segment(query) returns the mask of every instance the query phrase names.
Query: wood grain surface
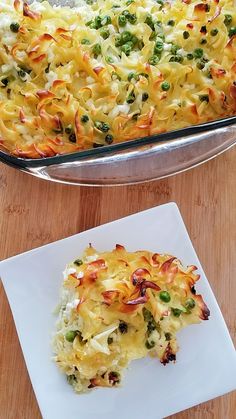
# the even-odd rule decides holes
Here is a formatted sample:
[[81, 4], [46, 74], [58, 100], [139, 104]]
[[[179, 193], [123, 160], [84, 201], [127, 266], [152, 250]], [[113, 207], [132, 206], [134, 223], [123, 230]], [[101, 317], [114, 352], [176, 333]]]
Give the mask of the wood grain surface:
[[[236, 238], [236, 146], [212, 161], [182, 174], [163, 180], [132, 186], [105, 188], [87, 188], [49, 183], [29, 176], [0, 164], [0, 260], [90, 228], [163, 203], [174, 201], [178, 204], [196, 250], [217, 298], [234, 342], [236, 344], [236, 265], [235, 260]], [[41, 417], [24, 362], [9, 306], [2, 285], [0, 285], [0, 419], [37, 419]], [[235, 392], [172, 416], [171, 419], [236, 419], [236, 394]]]

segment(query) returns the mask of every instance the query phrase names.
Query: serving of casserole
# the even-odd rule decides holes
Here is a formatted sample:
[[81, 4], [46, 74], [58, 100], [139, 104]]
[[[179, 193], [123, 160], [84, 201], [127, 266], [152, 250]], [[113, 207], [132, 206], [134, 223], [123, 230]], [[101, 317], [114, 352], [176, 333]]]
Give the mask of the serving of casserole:
[[143, 358], [148, 354], [159, 359], [164, 365], [175, 360], [178, 349], [176, 333], [183, 328], [189, 325], [199, 323], [203, 320], [208, 320], [210, 313], [200, 294], [196, 294], [195, 284], [201, 277], [195, 273], [197, 267], [192, 265], [185, 268], [177, 258], [167, 254], [160, 254], [147, 251], [127, 252], [123, 246], [117, 245], [114, 251], [99, 253], [90, 245], [85, 251], [81, 258], [74, 261], [67, 266], [64, 272], [64, 278], [58, 315], [57, 330], [55, 334], [53, 346], [57, 365], [66, 375], [69, 382], [74, 388], [76, 392], [83, 392], [94, 387], [109, 387], [116, 386], [120, 383], [125, 369], [132, 360]]
[[53, 7], [46, 1], [31, 4], [18, 0], [0, 1], [0, 141], [1, 147], [15, 156], [34, 159], [85, 150], [162, 133], [222, 118], [236, 115], [236, 11], [232, 1], [226, 0], [215, 1], [177, 0], [170, 3], [159, 0], [124, 0], [117, 2], [109, 0], [80, 0], [76, 8]]

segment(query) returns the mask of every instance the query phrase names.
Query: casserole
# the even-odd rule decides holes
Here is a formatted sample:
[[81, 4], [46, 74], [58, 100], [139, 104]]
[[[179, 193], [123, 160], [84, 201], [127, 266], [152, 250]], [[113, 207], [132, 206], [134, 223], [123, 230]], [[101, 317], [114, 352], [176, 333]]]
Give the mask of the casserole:
[[192, 265], [185, 268], [177, 258], [167, 254], [154, 253], [147, 251], [128, 252], [122, 245], [117, 244], [114, 250], [107, 252], [98, 252], [91, 245], [85, 249], [82, 258], [77, 259], [68, 265], [63, 273], [64, 279], [61, 292], [61, 297], [58, 313], [56, 331], [53, 340], [54, 359], [58, 367], [66, 376], [68, 381], [78, 393], [85, 392], [95, 387], [111, 387], [119, 385], [125, 368], [131, 361], [145, 357], [149, 355], [160, 360], [163, 365], [176, 360], [176, 354], [178, 350], [177, 333], [183, 328], [192, 324], [196, 324], [209, 318], [210, 312], [203, 300], [201, 295], [196, 294], [195, 284], [201, 276], [195, 273], [197, 267]]
[[[172, 6], [167, 2], [130, 1], [115, 5], [100, 1], [85, 5], [81, 0], [78, 9], [69, 15], [67, 9], [52, 9], [46, 2], [36, 3], [29, 7], [27, 2], [14, 1], [14, 6], [2, 6], [2, 24], [7, 31], [2, 39], [8, 39], [9, 45], [2, 41], [1, 56], [4, 63], [1, 67], [1, 159], [32, 173], [62, 181], [93, 184], [127, 183], [157, 178], [176, 172], [213, 156], [233, 144], [233, 128], [219, 131], [220, 140], [212, 139], [212, 128], [221, 128], [234, 124], [235, 104], [234, 64], [235, 18], [230, 2], [205, 4], [196, 2], [183, 2], [176, 0]], [[196, 145], [201, 139], [201, 147], [189, 148], [189, 142], [193, 141]], [[14, 22], [9, 25], [9, 14], [4, 10], [15, 11], [11, 17]], [[202, 144], [204, 129], [206, 133], [207, 145]], [[143, 175], [136, 173], [136, 157], [139, 161], [138, 171]], [[171, 159], [166, 157], [166, 150], [171, 150]], [[218, 118], [225, 118], [214, 123], [208, 122]], [[55, 165], [60, 164], [60, 173]], [[152, 159], [160, 154], [160, 159]], [[218, 60], [217, 54], [224, 57]]]

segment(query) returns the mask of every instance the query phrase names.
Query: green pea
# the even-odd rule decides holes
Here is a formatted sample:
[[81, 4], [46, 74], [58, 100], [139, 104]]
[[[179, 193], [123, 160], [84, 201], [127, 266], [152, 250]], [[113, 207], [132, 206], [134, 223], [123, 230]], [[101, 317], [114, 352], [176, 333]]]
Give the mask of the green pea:
[[129, 23], [134, 24], [136, 23], [137, 19], [137, 17], [135, 13], [131, 14], [130, 12], [126, 17], [129, 22]]
[[25, 73], [27, 72], [22, 69], [21, 69], [17, 72], [20, 78], [23, 79], [25, 78], [27, 73]]
[[154, 66], [160, 61], [160, 57], [158, 55], [154, 55], [150, 57], [148, 61], [149, 63], [150, 64]]
[[24, 66], [22, 66], [21, 69], [28, 74], [29, 74], [33, 71], [31, 69]]
[[111, 24], [112, 20], [111, 22], [111, 17], [107, 15], [103, 17], [101, 21], [101, 25], [104, 26], [109, 25], [107, 24]]
[[68, 383], [71, 385], [73, 385], [76, 381], [77, 383], [77, 379], [75, 375], [73, 373], [72, 375], [68, 375], [67, 378]]
[[107, 39], [109, 37], [110, 33], [110, 31], [106, 28], [102, 28], [100, 32], [100, 34], [103, 39]]
[[130, 41], [121, 46], [121, 51], [125, 53], [125, 55], [128, 55], [126, 56], [130, 55], [131, 52], [133, 48], [133, 43]]
[[151, 340], [152, 341], [148, 341], [148, 339], [145, 343], [145, 345], [147, 349], [151, 349], [155, 347], [155, 342]]
[[132, 120], [136, 120], [137, 122], [139, 115], [140, 117], [140, 112], [137, 112], [132, 115]]
[[151, 14], [148, 14], [144, 22], [145, 23], [152, 29], [153, 32], [155, 29], [154, 23], [152, 18]]
[[192, 309], [194, 308], [196, 304], [194, 299], [192, 298], [188, 298], [185, 302], [185, 307], [188, 309]]
[[177, 45], [175, 45], [175, 44], [171, 46], [171, 52], [172, 54], [176, 54], [177, 52], [181, 47]]
[[81, 259], [76, 259], [74, 262], [75, 265], [80, 266], [84, 263], [83, 262]]
[[165, 40], [165, 35], [162, 33], [158, 33], [157, 36], [159, 38], [163, 41]]
[[145, 91], [142, 95], [142, 100], [143, 102], [147, 101], [148, 97], [149, 99], [149, 94], [146, 92]]
[[111, 76], [112, 80], [119, 80], [120, 82], [121, 78], [118, 74], [119, 73], [117, 73], [113, 71], [112, 70]]
[[111, 144], [113, 143], [113, 135], [109, 134], [108, 133], [105, 137], [105, 142], [110, 145]]
[[224, 23], [227, 27], [228, 26], [232, 23], [232, 16], [230, 14], [226, 14], [224, 19]]
[[208, 59], [204, 57], [202, 58], [202, 62], [206, 63], [205, 64], [209, 62], [209, 59]]
[[108, 132], [110, 128], [109, 124], [106, 123], [101, 121], [95, 121], [95, 124], [94, 124], [97, 129], [103, 132]]
[[132, 119], [135, 121], [137, 121], [139, 116], [140, 116], [140, 112], [136, 112], [132, 115]]
[[177, 62], [182, 63], [183, 61], [183, 56], [178, 54], [177, 54], [173, 56], [171, 56], [169, 61], [172, 62]]
[[95, 57], [95, 58], [99, 55], [101, 54], [101, 45], [97, 43], [97, 44], [94, 45], [92, 51]]
[[5, 88], [9, 83], [9, 79], [7, 78], [3, 78], [1, 81], [1, 82]]
[[153, 316], [149, 310], [145, 307], [142, 309], [144, 320], [144, 321], [148, 322], [148, 321], [152, 320]]
[[[159, 294], [159, 298], [162, 299], [160, 300], [167, 303], [170, 302], [171, 298], [169, 292], [165, 291], [161, 291]], [[169, 86], [169, 83], [168, 82], [164, 82], [164, 83], [161, 84], [163, 85], [165, 83], [168, 83]], [[163, 89], [163, 87], [162, 88], [163, 90], [166, 90], [165, 88]], [[169, 88], [168, 86], [168, 88], [167, 91]]]
[[132, 104], [135, 100], [135, 95], [133, 91], [131, 92], [130, 93], [127, 97], [126, 102], [130, 104]]
[[206, 73], [206, 76], [210, 79], [212, 79], [211, 71], [209, 69]]
[[88, 115], [82, 115], [81, 118], [81, 122], [84, 123], [88, 122], [89, 120], [89, 119]]
[[112, 57], [108, 56], [106, 56], [105, 59], [107, 63], [114, 63], [114, 61]]
[[155, 44], [154, 49], [154, 54], [158, 54], [157, 55], [161, 53], [163, 51], [164, 47], [164, 46], [163, 42], [159, 41], [158, 40]]
[[89, 45], [91, 43], [88, 39], [84, 38], [81, 40], [81, 44], [85, 45]]
[[157, 36], [156, 32], [153, 31], [150, 36], [149, 39], [150, 40], [156, 40]]
[[52, 132], [56, 133], [57, 134], [63, 133], [63, 129], [62, 124], [60, 127], [53, 129], [52, 128]]
[[154, 330], [156, 330], [158, 326], [153, 316], [152, 315], [152, 319], [148, 322], [147, 329], [147, 336], [150, 336]]
[[145, 77], [147, 80], [149, 77], [150, 76], [146, 73], [143, 72], [139, 73], [139, 75]]
[[192, 60], [194, 57], [192, 53], [188, 53], [187, 55], [187, 59], [190, 60]]
[[115, 383], [119, 384], [121, 379], [121, 377], [119, 373], [117, 372], [111, 372], [113, 379], [114, 384], [117, 384]]
[[203, 37], [200, 41], [201, 46], [202, 45], [207, 43], [207, 40], [204, 38]]
[[46, 74], [48, 74], [50, 70], [50, 63], [49, 63], [46, 68], [45, 71]]
[[120, 15], [118, 18], [118, 23], [120, 27], [124, 27], [126, 25], [127, 21], [126, 17], [124, 15]]
[[126, 322], [122, 321], [120, 321], [119, 326], [120, 327], [118, 327], [121, 334], [124, 334], [128, 332], [128, 324]]
[[138, 46], [139, 50], [142, 50], [144, 46], [144, 42], [142, 40], [138, 40]]
[[89, 21], [91, 22], [87, 22], [86, 25], [87, 26], [88, 26], [92, 29], [98, 29], [102, 26], [97, 26], [94, 21]]
[[236, 35], [236, 27], [231, 27], [229, 30], [228, 35], [229, 33], [229, 37], [231, 37], [235, 35]]
[[125, 10], [121, 13], [126, 17], [130, 15], [130, 14], [129, 10]]
[[202, 61], [198, 61], [200, 62], [197, 62], [196, 67], [197, 65], [197, 68], [201, 70], [204, 69], [205, 65], [206, 64]]
[[216, 36], [218, 33], [219, 32], [217, 28], [215, 28], [210, 31], [211, 36]]
[[132, 40], [133, 36], [131, 32], [127, 31], [126, 31], [122, 32], [122, 33], [120, 37], [121, 44], [124, 44]]
[[95, 23], [91, 20], [87, 22], [86, 23], [85, 25], [91, 28], [94, 27], [95, 27], [94, 24]]
[[172, 337], [171, 333], [168, 332], [166, 333], [165, 334], [166, 341], [170, 341], [172, 338]]
[[69, 141], [73, 143], [76, 143], [76, 135], [74, 132], [70, 134], [69, 137]]
[[203, 56], [203, 49], [199, 48], [196, 48], [193, 52], [194, 58], [202, 58]]
[[183, 33], [183, 37], [184, 39], [188, 39], [190, 37], [190, 33], [188, 31], [184, 31]]
[[168, 25], [173, 27], [175, 25], [175, 21], [171, 19], [171, 20], [168, 21], [167, 24]]
[[113, 384], [111, 385], [115, 385], [119, 383], [120, 381], [120, 375], [119, 373], [115, 371], [111, 371], [109, 374], [109, 381]]
[[96, 16], [98, 17], [95, 17], [94, 22], [94, 28], [97, 29], [101, 28], [102, 26], [102, 18], [100, 16]]
[[132, 42], [134, 46], [139, 42], [140, 42], [136, 35], [132, 35], [132, 37], [131, 42]]
[[147, 322], [147, 336], [149, 337], [152, 333], [155, 330], [159, 330], [159, 324], [157, 323], [156, 322], [152, 314], [149, 310], [144, 307], [142, 311], [143, 313], [143, 317], [145, 322]]
[[72, 343], [74, 340], [77, 334], [77, 332], [75, 331], [68, 331], [67, 333], [66, 331], [65, 337], [67, 341]]
[[10, 24], [10, 30], [14, 33], [18, 33], [20, 28], [20, 27], [19, 23], [14, 22]]
[[115, 46], [118, 47], [122, 45], [121, 36], [119, 36], [115, 38]]
[[129, 81], [133, 80], [131, 79], [138, 80], [139, 79], [139, 75], [135, 72], [130, 72], [128, 75], [127, 80]]
[[177, 308], [171, 308], [172, 313], [175, 317], [179, 317], [181, 314], [182, 312], [183, 311]]
[[209, 63], [209, 59], [208, 59], [204, 57], [203, 57], [201, 61], [205, 63], [205, 65], [208, 61]]
[[69, 133], [70, 135], [73, 130], [72, 125], [70, 124], [66, 127], [65, 128], [65, 133], [69, 135]]

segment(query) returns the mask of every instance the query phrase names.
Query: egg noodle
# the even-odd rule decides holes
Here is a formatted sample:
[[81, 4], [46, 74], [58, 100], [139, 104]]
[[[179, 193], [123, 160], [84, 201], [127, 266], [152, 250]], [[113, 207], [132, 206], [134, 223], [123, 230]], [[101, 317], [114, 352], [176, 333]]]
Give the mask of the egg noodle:
[[122, 245], [117, 245], [112, 252], [98, 253], [92, 246], [88, 247], [81, 258], [69, 264], [64, 272], [64, 278], [56, 332], [53, 344], [56, 362], [59, 367], [67, 376], [69, 383], [73, 385], [76, 392], [83, 392], [94, 387], [109, 387], [119, 385], [124, 369], [132, 360], [144, 357], [148, 354], [159, 359], [164, 365], [171, 361], [175, 361], [178, 348], [176, 337], [176, 333], [185, 326], [207, 320], [210, 313], [201, 296], [197, 294], [194, 286], [199, 277], [195, 272], [195, 265], [184, 268], [178, 259], [167, 254], [159, 254], [146, 251], [138, 251], [130, 254]]
[[37, 158], [78, 151], [147, 136], [236, 114], [236, 9], [231, 0], [175, 0], [171, 2], [160, 0], [80, 0], [77, 8], [53, 7], [46, 1], [35, 2], [31, 5], [21, 0], [0, 0], [0, 147], [19, 157]]

